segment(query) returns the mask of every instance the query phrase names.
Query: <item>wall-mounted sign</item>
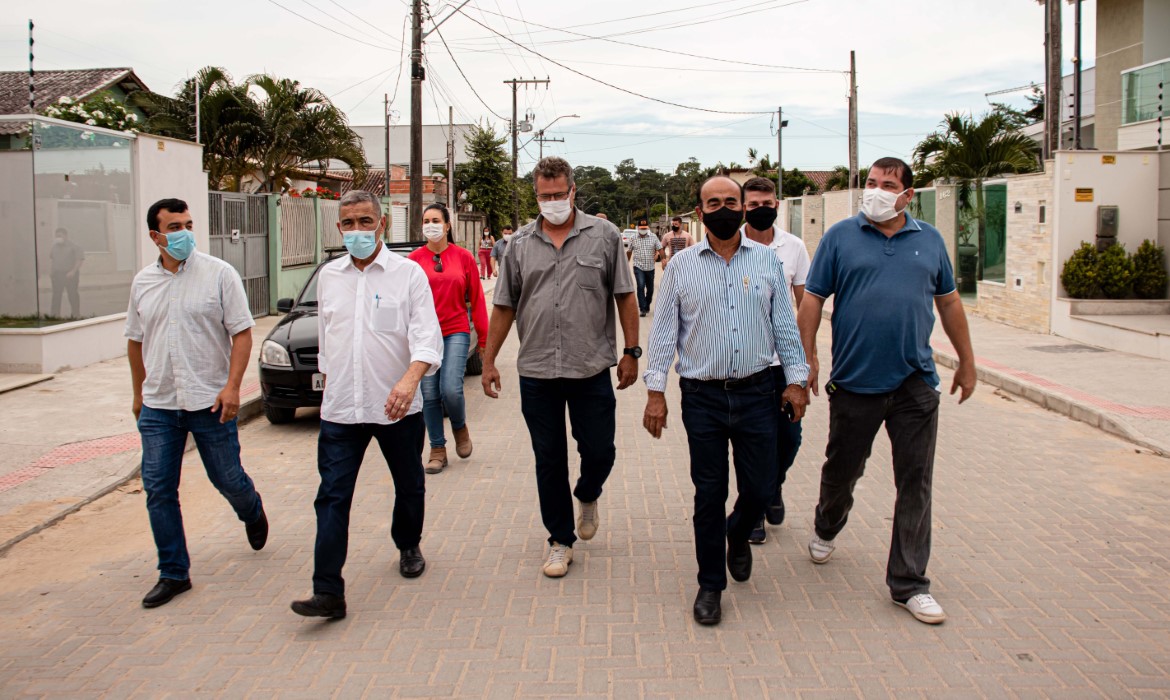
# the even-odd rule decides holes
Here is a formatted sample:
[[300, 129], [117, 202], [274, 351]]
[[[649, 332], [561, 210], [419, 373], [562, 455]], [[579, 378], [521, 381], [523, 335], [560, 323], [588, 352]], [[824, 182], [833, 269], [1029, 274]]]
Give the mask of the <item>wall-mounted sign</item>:
[[240, 238], [240, 229], [231, 229], [231, 240], [234, 242], [238, 242]]
[[165, 151], [166, 147], [165, 142], [160, 140], [161, 141], [157, 141], [157, 149], [160, 151]]
[[1075, 188], [1075, 202], [1094, 202], [1094, 192], [1093, 188]]
[[1101, 163], [1105, 165], [1111, 165], [1116, 164], [1116, 155], [1101, 155]]

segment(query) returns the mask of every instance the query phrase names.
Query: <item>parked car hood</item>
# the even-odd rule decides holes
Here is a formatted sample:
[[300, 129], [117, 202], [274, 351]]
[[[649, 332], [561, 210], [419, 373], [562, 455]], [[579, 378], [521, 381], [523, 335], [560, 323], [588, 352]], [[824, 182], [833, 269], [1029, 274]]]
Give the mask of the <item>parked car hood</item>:
[[300, 307], [282, 318], [269, 334], [268, 338], [280, 343], [293, 352], [307, 348], [316, 348], [318, 344], [318, 337], [317, 314], [316, 310], [304, 307]]

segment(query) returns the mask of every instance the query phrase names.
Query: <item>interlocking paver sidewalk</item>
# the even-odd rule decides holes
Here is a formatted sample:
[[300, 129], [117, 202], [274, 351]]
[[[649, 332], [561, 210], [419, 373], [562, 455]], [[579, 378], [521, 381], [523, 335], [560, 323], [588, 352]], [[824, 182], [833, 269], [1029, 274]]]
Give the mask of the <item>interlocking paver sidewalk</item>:
[[[980, 379], [1015, 395], [1026, 398], [1040, 405], [1125, 438], [1166, 455], [1170, 455], [1170, 362], [1090, 346], [1057, 336], [1034, 333], [969, 315]], [[939, 363], [954, 367], [956, 354], [937, 324], [932, 340]]]
[[[132, 396], [126, 359], [122, 357], [59, 373], [51, 380], [0, 393], [0, 414], [6, 418], [0, 424], [0, 552], [34, 531], [54, 522], [114, 488], [134, 474], [140, 461], [140, 442], [130, 409]], [[241, 412], [245, 419], [258, 409], [259, 387], [256, 362], [262, 340], [278, 319], [271, 317], [258, 319], [253, 335], [253, 349], [242, 387], [241, 400], [250, 410]]]
[[689, 613], [696, 587], [687, 450], [679, 418], [677, 384], [668, 390], [669, 430], [660, 442], [641, 429], [644, 386], [618, 393], [618, 464], [602, 498], [602, 526], [595, 540], [580, 543], [569, 576], [554, 581], [539, 574], [546, 534], [540, 524], [528, 436], [519, 412], [514, 337], [501, 354], [505, 392], [498, 401], [487, 400], [468, 378], [468, 412], [476, 453], [427, 480], [426, 573], [415, 581], [400, 579], [389, 531], [391, 480], [379, 453], [371, 448], [355, 496], [347, 570], [349, 618], [333, 624], [298, 618], [286, 606], [310, 590], [314, 520], [316, 420], [310, 415], [283, 427], [255, 421], [242, 429], [243, 456], [265, 497], [273, 532], [266, 548], [256, 554], [247, 547], [242, 527], [200, 472], [197, 453], [189, 453], [183, 499], [195, 588], [161, 609], [142, 610], [139, 601], [157, 574], [142, 496], [133, 483], [13, 548], [0, 562], [0, 684], [6, 697], [525, 697], [1165, 697], [1170, 691], [1170, 498], [1170, 462], [1095, 429], [982, 387], [961, 407], [948, 397], [943, 402], [935, 483], [933, 589], [950, 616], [942, 627], [924, 626], [890, 603], [884, 581], [893, 493], [888, 440], [879, 437], [849, 525], [830, 564], [816, 567], [805, 553], [827, 428], [826, 400], [815, 400], [805, 426], [805, 444], [786, 485], [789, 519], [759, 548], [751, 581], [732, 585], [724, 596], [724, 622], [714, 629], [696, 626]]

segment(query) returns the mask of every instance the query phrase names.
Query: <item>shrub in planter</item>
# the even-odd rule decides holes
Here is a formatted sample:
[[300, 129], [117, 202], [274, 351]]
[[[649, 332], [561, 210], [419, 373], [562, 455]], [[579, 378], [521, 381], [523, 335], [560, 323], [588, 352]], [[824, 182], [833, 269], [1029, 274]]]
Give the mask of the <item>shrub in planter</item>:
[[1094, 246], [1087, 242], [1083, 243], [1064, 264], [1061, 274], [1061, 282], [1069, 296], [1076, 299], [1086, 299], [1091, 297], [1099, 290], [1098, 277], [1098, 255]]
[[1128, 296], [1132, 290], [1134, 278], [1134, 265], [1121, 244], [1115, 243], [1099, 255], [1097, 275], [1101, 291], [1107, 299], [1122, 299]]
[[1166, 295], [1168, 280], [1165, 268], [1165, 260], [1164, 249], [1147, 239], [1139, 247], [1131, 258], [1134, 268], [1133, 292], [1139, 299], [1163, 299]]

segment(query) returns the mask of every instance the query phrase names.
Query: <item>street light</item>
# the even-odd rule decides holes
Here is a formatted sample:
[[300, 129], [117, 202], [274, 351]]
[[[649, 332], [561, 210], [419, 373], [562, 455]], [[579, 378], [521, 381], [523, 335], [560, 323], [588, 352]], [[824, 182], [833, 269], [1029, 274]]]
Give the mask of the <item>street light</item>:
[[[545, 131], [562, 118], [580, 118], [580, 116], [575, 114], [563, 115], [557, 117], [539, 131], [533, 139], [539, 143], [540, 155], [540, 159], [543, 159], [543, 144], [546, 140], [544, 138]], [[557, 139], [549, 139], [550, 142]], [[556, 141], [560, 141], [563, 142], [563, 138]]]

